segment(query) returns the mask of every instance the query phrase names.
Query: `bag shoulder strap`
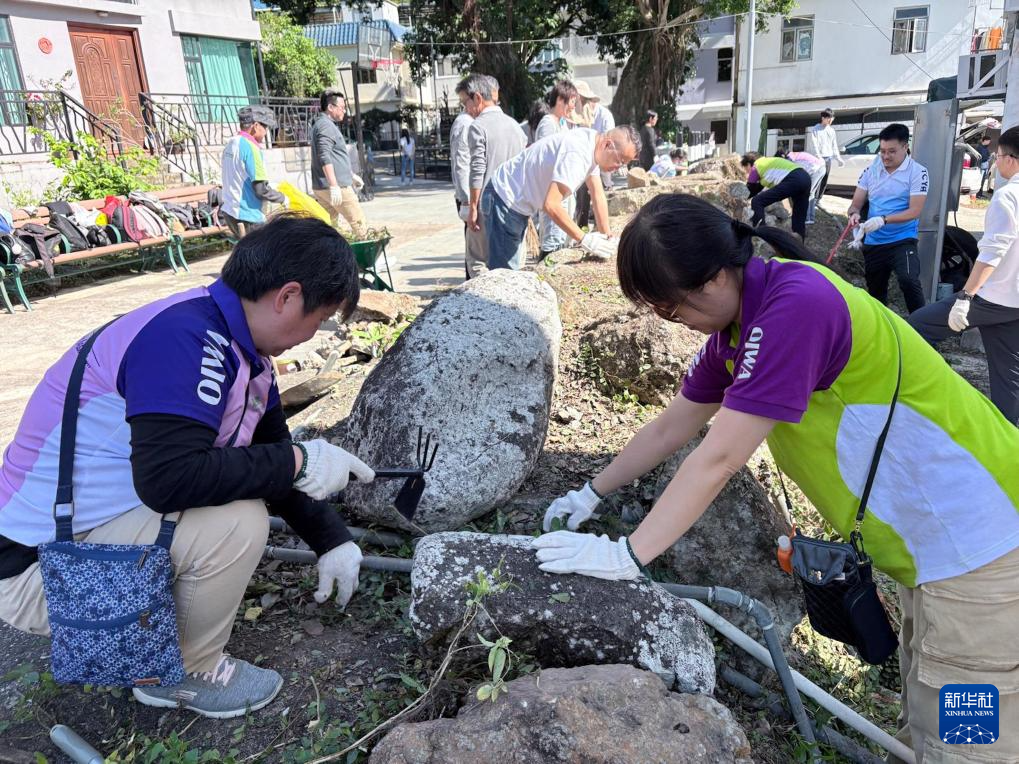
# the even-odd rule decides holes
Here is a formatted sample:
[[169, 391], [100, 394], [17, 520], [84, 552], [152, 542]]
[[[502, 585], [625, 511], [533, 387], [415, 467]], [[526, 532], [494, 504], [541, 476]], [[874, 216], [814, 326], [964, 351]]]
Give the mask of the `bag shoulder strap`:
[[883, 316], [891, 328], [897, 345], [897, 378], [886, 421], [877, 440], [863, 491], [860, 500], [854, 530], [851, 534], [850, 540], [862, 560], [866, 559], [860, 530], [875, 478], [884, 446], [893, 418], [901, 386], [902, 372], [902, 348], [899, 333], [893, 318], [887, 315]]
[[56, 541], [73, 541], [72, 523], [74, 511], [73, 502], [73, 467], [81, 386], [88, 357], [96, 340], [109, 323], [95, 331], [86, 339], [77, 354], [67, 385], [63, 407], [59, 453], [57, 488], [53, 512], [56, 526]]
[[[81, 387], [88, 357], [98, 337], [113, 322], [112, 320], [93, 332], [83, 343], [77, 354], [68, 382], [63, 406], [59, 453], [57, 487], [53, 512], [56, 526], [56, 542], [73, 542], [73, 470]], [[169, 550], [176, 523], [164, 517], [160, 524], [160, 528], [155, 544]]]

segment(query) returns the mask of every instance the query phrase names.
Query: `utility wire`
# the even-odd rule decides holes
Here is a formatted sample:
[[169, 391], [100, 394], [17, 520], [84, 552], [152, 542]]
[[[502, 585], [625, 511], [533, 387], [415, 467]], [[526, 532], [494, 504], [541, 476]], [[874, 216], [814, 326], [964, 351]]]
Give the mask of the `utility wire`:
[[[580, 35], [568, 32], [555, 37], [502, 40], [452, 41], [445, 42], [425, 41], [402, 42], [404, 47], [422, 47], [451, 48], [493, 45], [509, 45], [542, 42], [551, 42], [570, 37], [580, 40], [595, 40], [602, 38], [655, 32], [702, 24], [727, 19], [740, 19], [748, 13], [723, 15], [684, 22], [673, 21], [654, 27], [645, 27], [631, 30], [608, 33]], [[796, 15], [768, 14], [758, 11], [757, 16], [768, 16], [789, 19], [811, 20], [816, 24], [824, 24], [862, 29], [877, 29], [891, 43], [891, 38], [878, 26], [870, 18], [854, 0], [854, 4], [868, 20], [868, 24], [817, 18], [807, 15]], [[908, 60], [930, 78], [934, 78], [906, 53]], [[944, 35], [945, 38], [970, 36], [968, 32]]]

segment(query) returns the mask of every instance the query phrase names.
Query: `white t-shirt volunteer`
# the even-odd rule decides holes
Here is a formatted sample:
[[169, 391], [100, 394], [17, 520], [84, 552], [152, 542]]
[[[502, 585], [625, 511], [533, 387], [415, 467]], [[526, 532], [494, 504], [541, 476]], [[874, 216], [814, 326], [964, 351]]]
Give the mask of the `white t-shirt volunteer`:
[[1019, 174], [995, 191], [985, 217], [984, 233], [980, 240], [978, 261], [996, 268], [977, 294], [982, 298], [995, 304], [1012, 308], [1019, 308], [1019, 234]]
[[550, 136], [536, 142], [512, 159], [506, 162], [497, 169], [491, 180], [492, 187], [505, 204], [516, 212], [529, 217], [542, 209], [549, 189], [553, 183], [560, 183], [574, 192], [583, 184], [589, 175], [598, 175], [600, 171], [594, 160], [595, 148], [599, 135], [594, 129], [578, 128]]

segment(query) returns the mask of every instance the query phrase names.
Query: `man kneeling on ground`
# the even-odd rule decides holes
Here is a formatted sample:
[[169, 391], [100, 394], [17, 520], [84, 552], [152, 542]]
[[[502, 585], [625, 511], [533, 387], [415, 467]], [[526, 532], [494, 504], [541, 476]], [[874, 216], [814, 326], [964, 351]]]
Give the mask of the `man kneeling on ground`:
[[[345, 488], [351, 472], [361, 481], [373, 481], [375, 472], [357, 458], [324, 440], [292, 443], [269, 358], [311, 338], [324, 320], [353, 312], [359, 299], [358, 270], [348, 245], [336, 230], [316, 219], [284, 215], [249, 233], [236, 246], [217, 281], [146, 305], [116, 319], [98, 335], [85, 371], [75, 450], [75, 535], [79, 541], [110, 544], [151, 544], [164, 514], [180, 513], [171, 548], [178, 631], [187, 678], [179, 686], [134, 688], [134, 696], [143, 704], [160, 707], [180, 706], [209, 717], [230, 718], [267, 705], [282, 687], [281, 675], [224, 654], [243, 593], [263, 553], [268, 535], [268, 510], [281, 516], [319, 556], [317, 601], [325, 602], [336, 585], [338, 605], [345, 606], [357, 584], [361, 554], [339, 514], [321, 500]], [[48, 636], [50, 630], [36, 547], [55, 538], [52, 501], [56, 489], [61, 410], [77, 344], [48, 370], [33, 394], [0, 469], [0, 619], [23, 631]]]

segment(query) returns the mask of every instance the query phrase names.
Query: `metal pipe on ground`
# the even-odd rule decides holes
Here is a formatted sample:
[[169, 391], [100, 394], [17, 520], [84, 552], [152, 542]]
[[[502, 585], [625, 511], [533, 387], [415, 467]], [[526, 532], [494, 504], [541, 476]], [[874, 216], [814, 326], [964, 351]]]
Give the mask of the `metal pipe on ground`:
[[677, 596], [709, 603], [718, 602], [734, 607], [752, 616], [764, 635], [773, 668], [778, 674], [786, 694], [792, 715], [801, 734], [817, 754], [813, 729], [796, 687], [774, 626], [774, 621], [770, 610], [759, 601], [740, 592], [723, 587], [711, 587], [689, 586], [674, 584], [659, 584], [668, 591]]
[[[373, 570], [405, 573], [409, 574], [412, 569], [413, 561], [409, 559], [375, 556], [369, 555], [362, 558], [361, 567]], [[287, 562], [293, 562], [303, 564], [316, 564], [319, 558], [313, 550], [289, 549], [271, 546], [267, 546], [264, 553], [266, 559], [276, 559]]]
[[[782, 719], [788, 720], [789, 716], [778, 697], [766, 691], [760, 684], [726, 664], [720, 664], [718, 672], [719, 678], [753, 699], [760, 699], [770, 713]], [[828, 726], [820, 726], [814, 723], [813, 727], [818, 740], [826, 744], [856, 764], [883, 764], [884, 760]]]
[[[866, 737], [908, 764], [915, 764], [915, 755], [911, 749], [835, 698], [796, 671], [790, 671], [796, 688], [845, 723]], [[692, 605], [705, 622], [768, 668], [775, 669], [769, 651], [744, 632], [697, 599], [686, 599]]]
[[[348, 526], [349, 531], [355, 541], [360, 541], [377, 546], [398, 548], [407, 543], [416, 544], [416, 539], [387, 532]], [[269, 517], [270, 530], [295, 535], [294, 531], [280, 517]]]

